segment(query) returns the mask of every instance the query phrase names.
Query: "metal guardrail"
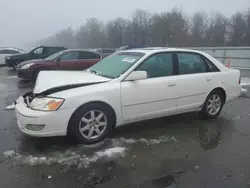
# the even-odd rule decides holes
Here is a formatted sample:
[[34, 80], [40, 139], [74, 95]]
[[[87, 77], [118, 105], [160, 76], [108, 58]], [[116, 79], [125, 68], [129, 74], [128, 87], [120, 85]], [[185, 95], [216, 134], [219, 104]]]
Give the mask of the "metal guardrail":
[[199, 50], [209, 54], [220, 61], [221, 61], [225, 66], [228, 62], [229, 56], [231, 60], [230, 63], [233, 68], [234, 67], [250, 68], [250, 47], [187, 47], [190, 49]]

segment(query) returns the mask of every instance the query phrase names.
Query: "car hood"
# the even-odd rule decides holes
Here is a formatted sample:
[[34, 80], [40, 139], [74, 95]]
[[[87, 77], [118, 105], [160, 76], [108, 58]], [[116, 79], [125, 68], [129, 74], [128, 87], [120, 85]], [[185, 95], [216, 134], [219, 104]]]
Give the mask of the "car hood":
[[47, 61], [43, 59], [36, 59], [34, 60], [29, 60], [21, 62], [19, 65], [21, 67], [27, 64], [32, 63], [37, 63]]
[[93, 74], [83, 71], [41, 71], [38, 76], [37, 79], [33, 92], [35, 94], [42, 94], [42, 93], [46, 94], [46, 95], [65, 90], [72, 88], [81, 87], [86, 85], [90, 85], [105, 82], [112, 80], [110, 79]]
[[28, 53], [19, 53], [17, 54], [9, 55], [10, 58], [13, 59], [23, 58], [29, 55]]

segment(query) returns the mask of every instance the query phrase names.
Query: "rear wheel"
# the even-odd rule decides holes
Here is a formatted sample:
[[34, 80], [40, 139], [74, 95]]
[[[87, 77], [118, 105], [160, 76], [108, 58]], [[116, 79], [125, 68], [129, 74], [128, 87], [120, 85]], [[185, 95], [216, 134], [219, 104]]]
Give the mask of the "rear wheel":
[[210, 119], [216, 118], [220, 113], [223, 107], [224, 103], [225, 96], [224, 95], [220, 90], [213, 90], [208, 96], [203, 106], [201, 113], [203, 116], [204, 117]]
[[69, 124], [68, 131], [69, 136], [84, 144], [93, 144], [98, 142], [104, 139], [112, 130], [113, 125], [115, 124], [114, 117], [114, 116], [111, 110], [106, 107], [102, 105], [97, 103], [92, 103], [94, 104], [87, 104], [87, 105], [80, 108], [72, 117]]

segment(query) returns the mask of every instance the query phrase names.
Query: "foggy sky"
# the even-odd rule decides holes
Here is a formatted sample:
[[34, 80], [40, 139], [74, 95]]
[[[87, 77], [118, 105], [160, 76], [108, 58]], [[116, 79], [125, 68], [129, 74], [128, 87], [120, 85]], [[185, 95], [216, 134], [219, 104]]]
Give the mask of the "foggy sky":
[[101, 20], [106, 21], [120, 16], [121, 17], [128, 18], [136, 8], [144, 9], [154, 13], [157, 13], [170, 10], [174, 7], [182, 8], [184, 12], [190, 15], [197, 11], [204, 11], [208, 12], [212, 11], [218, 11], [227, 16], [230, 16], [237, 11], [246, 11], [250, 6], [250, 0], [0, 0], [0, 46], [12, 46], [26, 44], [36, 40], [38, 40], [51, 35], [59, 30], [70, 26], [75, 29], [79, 27], [88, 18], [95, 17]]

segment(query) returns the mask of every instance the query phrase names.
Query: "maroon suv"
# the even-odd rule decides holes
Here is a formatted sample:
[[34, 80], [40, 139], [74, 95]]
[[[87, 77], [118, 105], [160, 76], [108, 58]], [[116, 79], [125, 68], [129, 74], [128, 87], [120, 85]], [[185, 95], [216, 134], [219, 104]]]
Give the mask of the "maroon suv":
[[17, 71], [18, 77], [23, 79], [35, 81], [40, 70], [83, 70], [88, 68], [98, 62], [102, 58], [100, 55], [93, 52], [88, 51], [84, 50], [63, 50], [48, 57], [44, 59], [33, 60], [27, 61], [22, 62], [17, 68]]

